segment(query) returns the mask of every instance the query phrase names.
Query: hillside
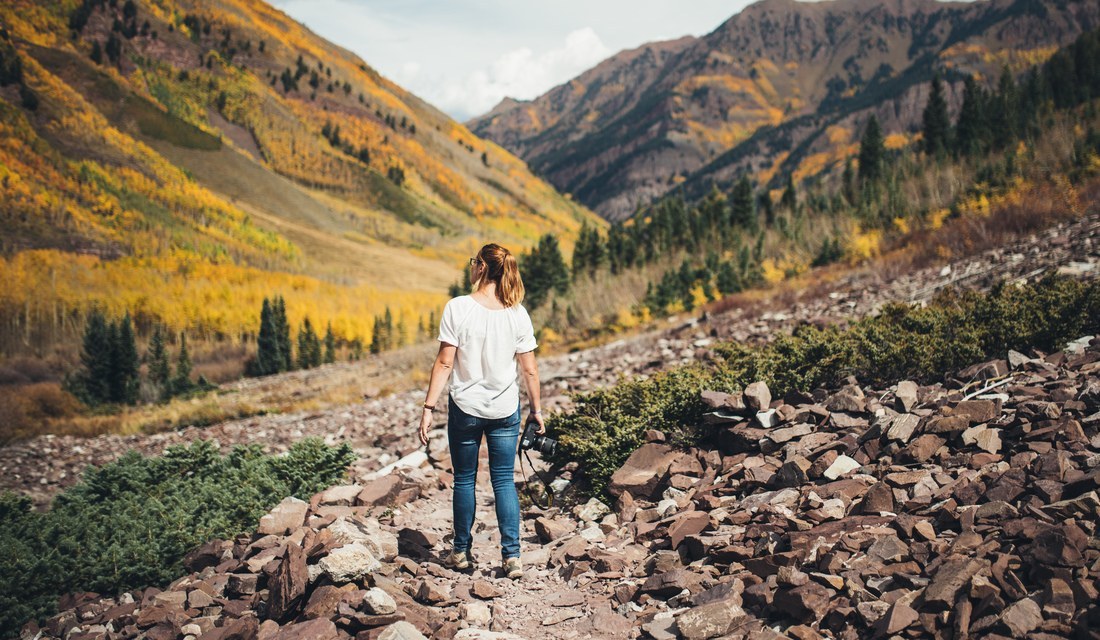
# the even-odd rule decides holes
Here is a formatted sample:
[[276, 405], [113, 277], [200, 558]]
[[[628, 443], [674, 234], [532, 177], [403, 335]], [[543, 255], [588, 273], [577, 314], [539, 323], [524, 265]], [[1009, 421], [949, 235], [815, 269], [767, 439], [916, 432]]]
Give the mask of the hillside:
[[446, 290], [474, 248], [491, 239], [520, 251], [548, 231], [560, 234], [567, 247], [583, 222], [599, 220], [529, 172], [524, 163], [391, 82], [354, 55], [326, 41], [259, 0], [65, 1], [47, 4], [20, 0], [0, 5], [0, 138], [0, 224], [4, 225], [0, 246], [0, 355], [42, 355], [76, 337], [87, 309], [97, 304], [113, 315], [132, 314], [142, 335], [154, 321], [202, 338], [237, 340], [255, 331], [262, 297], [284, 293], [292, 326], [309, 314], [316, 327], [331, 322], [340, 343], [356, 339], [369, 345], [372, 318], [388, 307], [412, 331], [445, 301]]
[[1082, 33], [1100, 25], [1100, 8], [1089, 2], [994, 0], [966, 3], [907, 0], [884, 3], [855, 0], [809, 3], [788, 0], [764, 0], [748, 7], [705, 36], [651, 44], [619, 54], [532, 101], [509, 100], [469, 124], [471, 130], [514, 151], [553, 184], [613, 221], [630, 216], [638, 207], [678, 187], [695, 199], [716, 183], [725, 189], [746, 172], [760, 185], [780, 186], [779, 178], [793, 172], [798, 180], [841, 165], [857, 148], [860, 129], [868, 111], [874, 111], [895, 147], [909, 144], [919, 126], [929, 80], [937, 70], [946, 75], [953, 110], [960, 104], [962, 80], [968, 73], [994, 79], [1005, 65], [1017, 73], [1043, 60]]

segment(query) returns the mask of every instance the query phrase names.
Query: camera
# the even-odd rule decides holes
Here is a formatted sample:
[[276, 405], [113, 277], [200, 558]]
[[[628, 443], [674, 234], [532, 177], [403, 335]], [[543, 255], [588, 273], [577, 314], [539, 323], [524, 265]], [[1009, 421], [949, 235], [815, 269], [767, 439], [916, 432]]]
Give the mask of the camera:
[[554, 455], [557, 447], [557, 441], [549, 437], [537, 435], [538, 423], [531, 421], [526, 424], [520, 439], [519, 446], [520, 450], [532, 450], [536, 451], [545, 457]]

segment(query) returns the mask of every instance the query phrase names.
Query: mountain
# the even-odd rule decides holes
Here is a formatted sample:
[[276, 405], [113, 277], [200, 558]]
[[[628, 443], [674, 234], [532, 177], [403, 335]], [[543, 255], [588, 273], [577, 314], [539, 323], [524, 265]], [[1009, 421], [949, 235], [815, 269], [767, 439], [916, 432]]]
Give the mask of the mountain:
[[67, 0], [51, 3], [16, 0], [0, 5], [0, 255], [5, 294], [0, 296], [0, 354], [47, 351], [52, 343], [73, 335], [92, 304], [119, 315], [129, 310], [143, 332], [155, 321], [204, 336], [235, 338], [255, 331], [262, 297], [284, 292], [292, 325], [309, 313], [316, 327], [331, 321], [338, 340], [371, 340], [371, 317], [390, 307], [411, 333], [443, 301], [467, 256], [488, 240], [520, 251], [551, 230], [569, 246], [582, 224], [600, 219], [532, 174], [524, 163], [385, 78], [352, 53], [324, 40], [260, 0]]
[[908, 143], [918, 128], [930, 78], [938, 72], [946, 77], [953, 108], [958, 106], [965, 74], [995, 79], [1005, 65], [1018, 72], [1041, 61], [1085, 31], [1100, 26], [1100, 4], [1070, 0], [988, 0], [969, 3], [943, 3], [932, 0], [840, 0], [806, 3], [789, 0], [763, 0], [744, 9], [706, 36], [649, 44], [617, 55], [532, 101], [508, 100], [468, 124], [474, 133], [495, 141], [524, 158], [537, 173], [610, 220], [624, 219], [642, 205], [676, 188], [695, 198], [715, 185], [725, 188], [746, 171], [760, 184], [778, 186], [780, 177], [792, 173], [800, 179], [839, 163], [852, 154], [866, 113], [873, 110], [897, 145]]

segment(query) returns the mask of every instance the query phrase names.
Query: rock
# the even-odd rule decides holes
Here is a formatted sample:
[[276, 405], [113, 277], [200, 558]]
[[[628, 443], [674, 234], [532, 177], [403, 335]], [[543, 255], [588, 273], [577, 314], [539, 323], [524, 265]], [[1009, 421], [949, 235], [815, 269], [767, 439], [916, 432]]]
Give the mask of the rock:
[[956, 415], [966, 416], [972, 424], [986, 423], [995, 420], [1000, 413], [1000, 408], [999, 403], [989, 400], [977, 399], [959, 402], [953, 409], [953, 414]]
[[471, 594], [483, 600], [493, 599], [502, 595], [501, 591], [500, 591], [489, 582], [484, 580], [475, 580], [471, 586]]
[[450, 599], [450, 593], [445, 588], [435, 584], [429, 580], [421, 580], [416, 591], [416, 599], [423, 604], [432, 605], [436, 605]]
[[428, 455], [422, 448], [417, 450], [390, 464], [375, 472], [367, 474], [363, 477], [367, 481], [371, 481], [388, 475], [399, 469], [417, 469], [424, 465], [428, 462]]
[[861, 505], [862, 512], [865, 514], [877, 514], [883, 512], [894, 512], [895, 507], [893, 491], [887, 483], [880, 481], [869, 488], [863, 497]]
[[945, 439], [933, 434], [926, 434], [918, 437], [909, 443], [903, 450], [899, 452], [899, 456], [911, 461], [922, 463], [926, 462], [931, 459], [936, 452], [946, 443]]
[[284, 535], [304, 524], [306, 514], [309, 508], [309, 504], [294, 497], [288, 497], [283, 500], [267, 514], [261, 517], [257, 531], [261, 534]]
[[341, 636], [331, 620], [327, 619], [313, 619], [305, 622], [290, 624], [283, 627], [273, 636], [271, 640], [337, 640]]
[[362, 486], [355, 484], [330, 487], [319, 494], [318, 499], [318, 505], [350, 506], [355, 504], [357, 497], [362, 490]]
[[899, 410], [904, 413], [909, 413], [916, 405], [918, 401], [918, 387], [916, 383], [911, 381], [906, 380], [898, 383], [896, 388], [895, 395], [899, 405]]
[[327, 527], [335, 541], [345, 543], [356, 543], [364, 546], [378, 559], [387, 561], [395, 557], [399, 552], [400, 545], [398, 537], [388, 530], [382, 528], [380, 524], [372, 518], [350, 517], [341, 516]]
[[698, 606], [681, 613], [677, 620], [677, 628], [681, 636], [688, 640], [706, 640], [729, 633], [732, 629], [745, 620], [747, 616], [743, 609], [732, 598]]
[[359, 580], [381, 568], [381, 564], [368, 548], [361, 543], [355, 542], [336, 549], [318, 563], [319, 568], [338, 584]]
[[825, 471], [823, 475], [827, 478], [832, 480], [836, 480], [862, 467], [860, 463], [853, 459], [845, 455], [840, 455]]
[[648, 498], [652, 495], [657, 486], [679, 454], [673, 447], [664, 444], [648, 443], [634, 451], [623, 465], [612, 476], [607, 489], [615, 497], [626, 491], [634, 495]]
[[823, 619], [830, 606], [830, 599], [835, 593], [815, 582], [807, 582], [806, 584], [790, 589], [781, 589], [776, 591], [773, 603], [776, 610], [798, 621], [807, 622]]
[[582, 521], [587, 522], [594, 522], [599, 520], [610, 512], [610, 508], [597, 498], [593, 497], [588, 500], [585, 504], [576, 506], [573, 512], [576, 517]]
[[488, 628], [492, 621], [492, 614], [488, 604], [479, 600], [475, 600], [462, 603], [459, 607], [459, 617], [467, 622], [471, 625], [477, 627]]
[[919, 418], [911, 414], [904, 414], [896, 417], [893, 421], [888, 429], [886, 434], [889, 439], [903, 443], [907, 443], [919, 424]]
[[753, 412], [760, 412], [768, 410], [772, 399], [772, 395], [766, 384], [760, 380], [752, 383], [745, 387], [742, 395], [746, 408]]
[[395, 600], [388, 593], [381, 589], [376, 587], [366, 590], [363, 600], [363, 604], [366, 611], [373, 615], [387, 615], [395, 613], [398, 609]]
[[768, 410], [757, 413], [754, 417], [758, 425], [765, 429], [770, 429], [776, 426], [780, 421], [779, 417], [775, 409], [768, 409]]
[[908, 628], [918, 621], [919, 615], [916, 610], [905, 604], [899, 601], [894, 603], [889, 609], [885, 615], [880, 618], [875, 626], [877, 636], [882, 637], [886, 637], [893, 636]]
[[710, 525], [710, 517], [708, 513], [701, 511], [691, 511], [682, 515], [669, 527], [668, 534], [673, 549], [676, 549], [687, 536], [695, 535], [705, 530]]
[[833, 412], [862, 413], [866, 411], [866, 405], [864, 393], [859, 386], [850, 384], [844, 386], [840, 391], [830, 396], [826, 402], [826, 407]]
[[[558, 520], [540, 516], [535, 521], [534, 526], [537, 534], [541, 542], [545, 544], [551, 542], [571, 533], [574, 529], [573, 521], [565, 520]], [[623, 496], [629, 496], [629, 493], [623, 493]]]
[[403, 479], [397, 474], [390, 474], [367, 483], [357, 495], [356, 502], [361, 505], [370, 506], [387, 506], [392, 505], [403, 487]]
[[282, 620], [288, 618], [295, 610], [309, 583], [305, 554], [299, 545], [289, 544], [283, 557], [283, 561], [270, 580], [269, 617], [276, 620]]
[[1008, 629], [1014, 637], [1019, 638], [1024, 636], [1041, 625], [1043, 621], [1041, 609], [1037, 603], [1030, 598], [1024, 598], [1006, 607], [1001, 617], [1001, 621]]
[[526, 640], [520, 636], [506, 632], [491, 631], [479, 629], [469, 628], [460, 630], [453, 636], [452, 640]]
[[414, 626], [410, 623], [405, 621], [400, 621], [386, 627], [377, 637], [377, 640], [427, 640], [425, 636]]
[[639, 593], [644, 593], [659, 598], [666, 599], [678, 594], [685, 589], [692, 591], [698, 589], [702, 579], [697, 573], [683, 569], [674, 569], [666, 572], [650, 576], [639, 589]]
[[983, 571], [989, 571], [989, 560], [976, 560], [963, 556], [949, 556], [936, 570], [924, 592], [923, 597], [925, 603], [931, 606], [949, 608], [954, 605], [957, 593], [968, 583], [973, 576]]

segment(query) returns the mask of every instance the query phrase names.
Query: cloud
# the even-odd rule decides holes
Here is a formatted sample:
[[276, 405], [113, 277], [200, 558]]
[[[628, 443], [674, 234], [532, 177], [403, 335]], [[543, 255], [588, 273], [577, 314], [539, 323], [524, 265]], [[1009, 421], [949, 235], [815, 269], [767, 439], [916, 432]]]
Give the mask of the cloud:
[[[512, 50], [500, 56], [489, 65], [459, 77], [437, 77], [431, 85], [417, 84], [426, 87], [421, 95], [441, 109], [462, 119], [485, 113], [505, 97], [528, 99], [541, 95], [551, 87], [566, 81], [597, 64], [613, 53], [591, 27], [583, 27], [569, 33], [560, 47], [538, 53], [527, 47]], [[411, 82], [421, 69], [403, 69], [398, 82]]]

